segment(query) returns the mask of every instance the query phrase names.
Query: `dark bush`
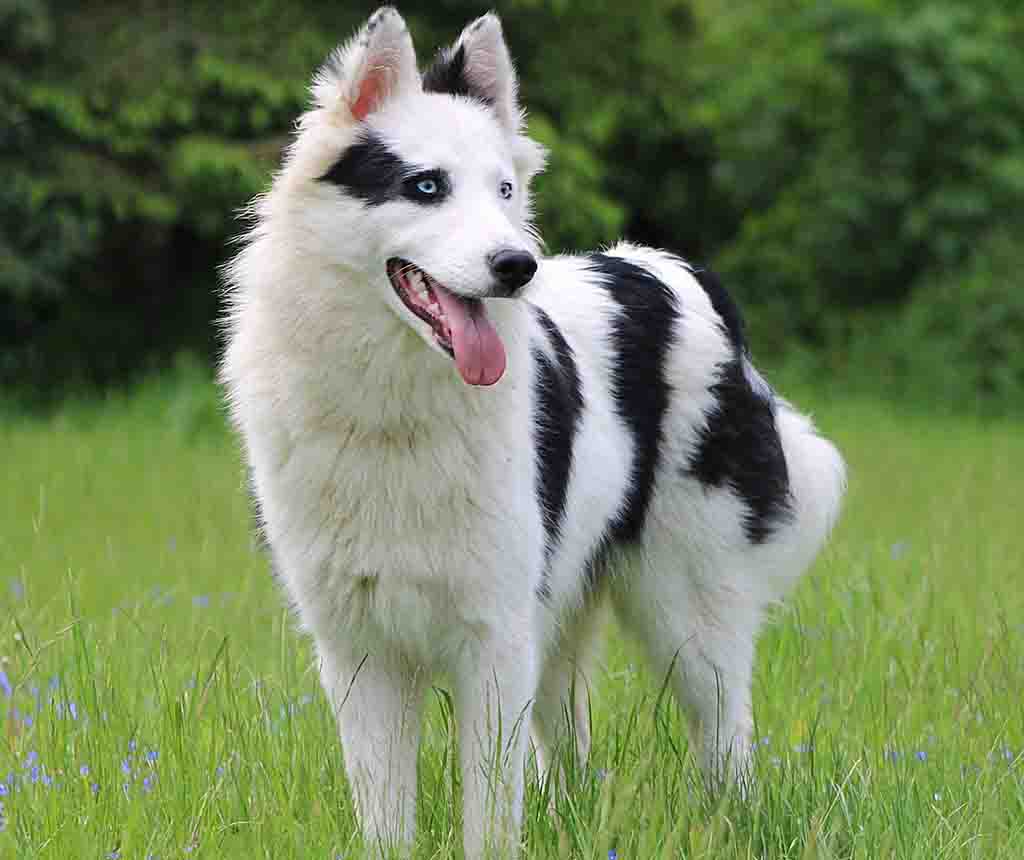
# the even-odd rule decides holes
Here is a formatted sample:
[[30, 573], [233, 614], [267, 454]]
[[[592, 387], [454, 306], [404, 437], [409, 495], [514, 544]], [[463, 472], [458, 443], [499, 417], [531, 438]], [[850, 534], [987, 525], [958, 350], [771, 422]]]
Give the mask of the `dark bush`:
[[[944, 342], [963, 359], [958, 389], [992, 402], [1012, 397], [1019, 371], [1013, 274], [1024, 257], [1020, 244], [1024, 189], [1024, 18], [1012, 2], [831, 0], [814, 4], [780, 0], [741, 5], [718, 0], [511, 1], [500, 5], [535, 132], [552, 150], [550, 173], [537, 184], [542, 230], [552, 251], [611, 242], [619, 236], [661, 245], [721, 268], [753, 319], [752, 336], [762, 358], [817, 355], [820, 367], [851, 367], [862, 352], [888, 356], [892, 376], [932, 372], [913, 341]], [[0, 8], [0, 320], [0, 383], [56, 390], [70, 382], [106, 383], [167, 362], [184, 347], [209, 356], [217, 349], [209, 322], [217, 314], [217, 267], [237, 226], [235, 211], [266, 183], [305, 99], [310, 71], [368, 13], [364, 4], [99, 2], [64, 4], [42, 0], [8, 0]], [[465, 0], [401, 3], [416, 36], [422, 62], [483, 7]]]

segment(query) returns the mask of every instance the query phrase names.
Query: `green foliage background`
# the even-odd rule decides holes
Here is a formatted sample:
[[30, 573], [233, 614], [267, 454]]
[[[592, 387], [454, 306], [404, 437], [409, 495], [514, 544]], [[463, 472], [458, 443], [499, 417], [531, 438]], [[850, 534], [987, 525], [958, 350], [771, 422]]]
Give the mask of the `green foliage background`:
[[[532, 132], [552, 149], [549, 173], [538, 181], [542, 229], [551, 250], [588, 247], [622, 236], [667, 247], [718, 268], [746, 308], [759, 357], [801, 368], [814, 378], [991, 411], [1024, 402], [1024, 292], [1020, 288], [1024, 243], [1024, 19], [1017, 0], [631, 0], [513, 0], [497, 3], [520, 74]], [[297, 2], [54, 2], [50, 0], [0, 0], [0, 384], [54, 392], [76, 383], [105, 384], [166, 362], [183, 349], [214, 355], [218, 263], [226, 258], [238, 208], [266, 184], [305, 100], [311, 70], [372, 10], [372, 4]], [[415, 34], [422, 62], [489, 5], [455, 0], [400, 2]]]

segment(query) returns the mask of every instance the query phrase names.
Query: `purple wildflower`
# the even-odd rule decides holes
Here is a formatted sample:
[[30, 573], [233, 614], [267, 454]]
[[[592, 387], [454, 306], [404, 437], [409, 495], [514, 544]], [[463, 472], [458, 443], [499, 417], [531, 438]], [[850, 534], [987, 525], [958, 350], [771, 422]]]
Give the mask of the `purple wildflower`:
[[34, 765], [38, 759], [38, 754], [35, 750], [30, 750], [26, 755], [23, 764], [23, 768], [27, 769]]
[[137, 748], [137, 742], [134, 738], [129, 740], [128, 747], [128, 751], [133, 754]]
[[205, 595], [199, 595], [193, 598], [193, 605], [200, 608], [207, 608], [210, 604], [210, 600], [209, 596]]
[[31, 783], [37, 783], [39, 780], [41, 772], [39, 766], [33, 765], [29, 772], [29, 778]]
[[13, 694], [13, 688], [5, 670], [0, 669], [0, 689], [6, 697], [10, 698]]
[[9, 788], [6, 783], [0, 782], [0, 797], [6, 796], [9, 792]]
[[927, 751], [923, 750], [918, 750], [915, 755], [918, 760], [922, 762], [926, 761], [928, 757]]
[[116, 850], [109, 852], [106, 856], [106, 860], [121, 860], [122, 855], [120, 850]]
[[617, 860], [618, 857], [616, 849], [610, 849], [608, 853], [608, 860]]
[[77, 704], [74, 702], [70, 702], [68, 705], [69, 712], [72, 720], [77, 721], [78, 717], [78, 713]]
[[79, 769], [80, 775], [84, 777], [90, 775], [90, 769], [88, 764], [82, 764]]
[[130, 776], [132, 772], [131, 764], [130, 760], [126, 758], [121, 763], [121, 769], [124, 774]]
[[147, 775], [143, 780], [143, 789], [145, 793], [150, 793], [152, 790], [155, 777], [152, 775]]
[[159, 754], [157, 750], [148, 750], [145, 757], [147, 762], [152, 765], [156, 763], [158, 759]]
[[90, 790], [93, 795], [98, 794], [99, 790], [99, 786], [97, 782], [93, 782], [90, 786]]

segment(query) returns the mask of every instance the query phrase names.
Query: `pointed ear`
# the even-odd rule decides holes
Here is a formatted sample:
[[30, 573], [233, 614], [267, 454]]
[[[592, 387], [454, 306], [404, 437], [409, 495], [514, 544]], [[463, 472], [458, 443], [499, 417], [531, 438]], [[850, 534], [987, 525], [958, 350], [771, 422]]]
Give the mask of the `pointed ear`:
[[442, 51], [423, 77], [423, 88], [427, 91], [472, 96], [489, 104], [496, 112], [500, 121], [512, 132], [521, 131], [522, 119], [517, 99], [517, 80], [509, 52], [504, 40], [501, 24], [496, 14], [490, 13], [477, 19], [467, 26], [453, 46]]
[[386, 6], [377, 10], [350, 41], [335, 51], [313, 80], [313, 98], [321, 109], [338, 112], [359, 122], [381, 107], [388, 99], [411, 92], [419, 91], [421, 87], [412, 40], [404, 21], [394, 7]]

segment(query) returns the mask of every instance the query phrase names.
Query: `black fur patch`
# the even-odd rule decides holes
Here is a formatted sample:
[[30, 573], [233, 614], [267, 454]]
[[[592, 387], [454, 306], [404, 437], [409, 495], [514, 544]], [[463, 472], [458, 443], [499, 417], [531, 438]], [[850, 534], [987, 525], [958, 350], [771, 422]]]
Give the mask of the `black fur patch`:
[[717, 404], [701, 434], [697, 448], [686, 471], [707, 486], [731, 488], [745, 502], [744, 532], [752, 544], [759, 544], [768, 539], [778, 526], [791, 519], [792, 513], [787, 463], [775, 422], [775, 405], [770, 395], [752, 385], [745, 370], [749, 360], [742, 317], [737, 306], [714, 274], [706, 269], [693, 272], [722, 320], [723, 329], [733, 346], [733, 356], [722, 369], [720, 379], [711, 389]]
[[[419, 204], [434, 205], [442, 203], [451, 194], [451, 183], [447, 173], [438, 169], [422, 169], [405, 161], [391, 150], [383, 140], [371, 131], [365, 130], [355, 143], [348, 148], [320, 180], [336, 185], [350, 195], [362, 200], [369, 205], [379, 205], [401, 197]], [[436, 191], [430, 194], [424, 194], [418, 190], [418, 182], [429, 180], [435, 183]]]
[[465, 70], [466, 58], [465, 47], [461, 45], [454, 51], [442, 51], [423, 75], [423, 88], [425, 92], [442, 93], [450, 95], [474, 98], [488, 105], [492, 105], [492, 99], [471, 84]]
[[671, 393], [664, 366], [679, 315], [676, 297], [668, 287], [648, 271], [633, 263], [613, 256], [595, 254], [590, 257], [590, 270], [599, 275], [608, 293], [619, 305], [620, 309], [612, 325], [612, 336], [616, 353], [611, 388], [617, 411], [628, 427], [633, 438], [634, 449], [629, 491], [616, 517], [609, 526], [608, 538], [617, 542], [634, 542], [642, 531], [654, 487], [663, 434], [663, 422]]
[[546, 579], [546, 566], [560, 539], [573, 460], [573, 448], [583, 409], [583, 398], [580, 378], [572, 350], [557, 326], [541, 308], [534, 307], [535, 314], [546, 335], [555, 360], [542, 348], [535, 346], [533, 352], [537, 373], [534, 383], [536, 402], [534, 420], [534, 440], [537, 452], [537, 490], [545, 532], [545, 576], [538, 591], [540, 597], [546, 598], [551, 595]]
[[400, 193], [402, 178], [415, 172], [416, 168], [407, 164], [388, 147], [385, 142], [372, 132], [364, 131], [359, 139], [345, 150], [339, 159], [320, 180], [339, 186], [347, 193], [372, 205], [379, 205], [392, 199]]
[[738, 306], [722, 284], [717, 274], [708, 269], [694, 268], [691, 271], [711, 302], [713, 308], [722, 320], [726, 331], [733, 346], [741, 352], [745, 353], [747, 349], [743, 319]]

